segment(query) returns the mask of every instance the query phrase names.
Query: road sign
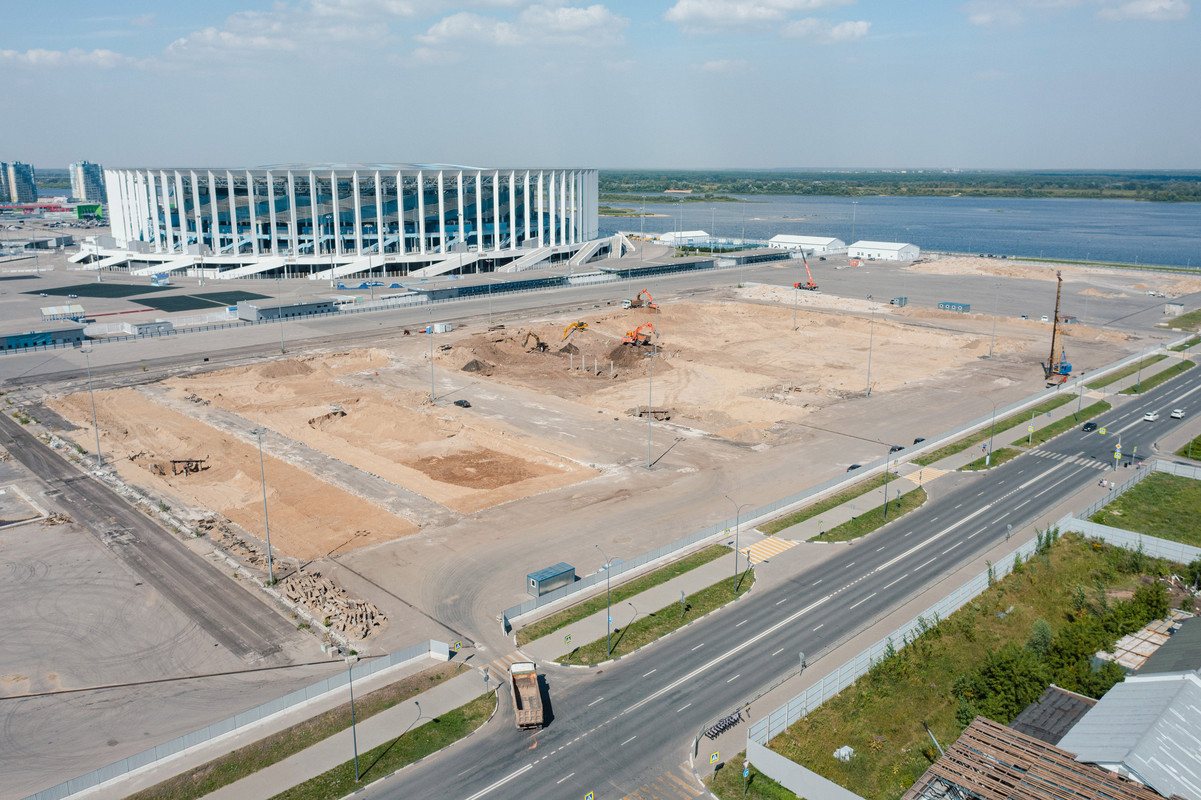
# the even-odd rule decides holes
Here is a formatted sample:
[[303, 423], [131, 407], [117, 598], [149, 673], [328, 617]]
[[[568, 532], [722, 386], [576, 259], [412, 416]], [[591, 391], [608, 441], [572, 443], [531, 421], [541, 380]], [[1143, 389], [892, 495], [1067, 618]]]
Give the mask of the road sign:
[[1033, 432], [1034, 428], [1034, 426], [1032, 425], [1028, 425], [1028, 432]]
[[1107, 432], [1105, 427], [1101, 427], [1099, 432], [1100, 432], [1101, 435], [1105, 435], [1106, 433]]
[[571, 634], [567, 634], [564, 638], [564, 644], [566, 645], [570, 644], [572, 640], [572, 636]]
[[594, 800], [594, 792], [589, 792], [589, 793], [585, 795], [584, 800]]
[[608, 624], [610, 624], [611, 625], [613, 621], [611, 616], [610, 616], [606, 619], [608, 619]]
[[745, 778], [749, 776], [750, 772], [749, 768], [744, 768], [743, 773], [743, 777]]
[[719, 761], [719, 752], [713, 752], [710, 756], [709, 763], [714, 764]]
[[456, 641], [454, 644], [453, 648], [456, 652], [460, 651], [463, 645], [462, 646], [462, 641]]

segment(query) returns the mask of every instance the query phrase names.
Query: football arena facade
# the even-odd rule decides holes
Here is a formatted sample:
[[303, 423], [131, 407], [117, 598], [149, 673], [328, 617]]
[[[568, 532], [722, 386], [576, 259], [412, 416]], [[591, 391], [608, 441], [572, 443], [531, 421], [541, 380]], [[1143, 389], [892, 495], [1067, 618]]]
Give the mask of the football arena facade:
[[142, 272], [180, 271], [220, 278], [294, 276], [329, 278], [371, 273], [401, 275], [519, 269], [578, 257], [585, 248], [598, 254], [598, 172], [594, 169], [486, 169], [434, 164], [291, 164], [245, 169], [109, 169], [105, 171], [112, 239], [100, 243], [86, 258], [110, 267]]

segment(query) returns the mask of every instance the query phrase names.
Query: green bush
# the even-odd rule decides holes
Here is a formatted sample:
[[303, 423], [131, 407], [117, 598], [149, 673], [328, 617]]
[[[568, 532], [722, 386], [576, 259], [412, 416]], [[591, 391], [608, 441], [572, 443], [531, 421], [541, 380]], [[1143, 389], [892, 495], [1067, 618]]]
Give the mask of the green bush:
[[1054, 635], [1052, 628], [1046, 620], [1038, 619], [1032, 627], [1030, 638], [1028, 639], [1026, 647], [1037, 656], [1045, 659], [1050, 650]]

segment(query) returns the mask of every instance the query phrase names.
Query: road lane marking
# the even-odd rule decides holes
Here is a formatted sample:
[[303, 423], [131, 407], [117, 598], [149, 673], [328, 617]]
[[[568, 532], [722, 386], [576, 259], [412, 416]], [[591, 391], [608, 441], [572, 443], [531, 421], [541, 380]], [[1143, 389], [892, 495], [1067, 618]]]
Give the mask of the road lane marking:
[[494, 783], [486, 788], [467, 798], [467, 800], [477, 800], [494, 790], [507, 783], [533, 768], [533, 764], [527, 764], [527, 765]]
[[964, 503], [960, 503], [956, 505], [953, 510], [956, 510], [962, 507]]
[[787, 601], [788, 598], [785, 598], [774, 604], [777, 606]]
[[942, 554], [945, 554], [949, 552], [964, 543], [961, 541], [957, 542], [950, 547], [943, 551], [942, 550]]
[[572, 777], [577, 773], [573, 772], [556, 782], [557, 785], [563, 783]]
[[644, 678], [649, 676], [658, 670], [656, 668], [643, 675]]
[[893, 585], [899, 582], [909, 575], [911, 573], [905, 573], [905, 574], [883, 587], [882, 586], [881, 592], [889, 588]]
[[635, 735], [618, 745], [623, 747], [637, 738], [637, 735]]
[[603, 696], [602, 697], [598, 697], [598, 698], [588, 705], [588, 707], [591, 707], [602, 701], [604, 699]]
[[680, 713], [684, 710], [690, 707], [691, 707], [692, 703], [691, 702], [678, 709], [676, 713]]
[[736, 674], [736, 675], [726, 681], [727, 684], [740, 677], [740, 674]]
[[811, 630], [815, 632], [822, 627], [824, 627], [824, 623], [822, 623]]
[[868, 600], [869, 600], [878, 593], [874, 592], [873, 593], [864, 598], [860, 601], [854, 605], [850, 606], [848, 610], [852, 610], [854, 609]]
[[784, 648], [782, 648], [770, 654], [774, 657], [782, 652], [783, 652]]
[[690, 649], [692, 650], [690, 651], [694, 651], [704, 646], [704, 642]]
[[824, 579], [819, 579], [813, 584], [811, 585], [814, 586], [814, 587], [823, 582]]
[[738, 627], [744, 624], [749, 620], [745, 619], [744, 620], [738, 623], [737, 623], [735, 627]]
[[932, 558], [926, 562], [916, 568], [915, 571], [925, 567], [934, 561], [937, 560], [937, 557], [933, 558]]
[[886, 546], [882, 546], [878, 548], [877, 548], [876, 552], [878, 552], [882, 551], [885, 547]]

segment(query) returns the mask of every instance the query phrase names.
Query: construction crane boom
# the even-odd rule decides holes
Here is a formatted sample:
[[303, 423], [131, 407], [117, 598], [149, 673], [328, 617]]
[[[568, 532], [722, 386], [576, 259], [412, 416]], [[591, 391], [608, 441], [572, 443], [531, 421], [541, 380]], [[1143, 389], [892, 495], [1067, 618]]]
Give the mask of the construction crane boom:
[[818, 286], [814, 281], [803, 250], [801, 249], [802, 260], [808, 277], [807, 283], [799, 283], [794, 284], [794, 289], [803, 289], [811, 291], [815, 291], [818, 290]]
[[1061, 344], [1059, 328], [1060, 322], [1060, 306], [1062, 286], [1062, 272], [1056, 271], [1057, 285], [1056, 299], [1053, 322], [1051, 346], [1048, 361], [1043, 365], [1046, 380], [1050, 383], [1063, 383], [1071, 373], [1072, 365], [1066, 361], [1066, 352]]

